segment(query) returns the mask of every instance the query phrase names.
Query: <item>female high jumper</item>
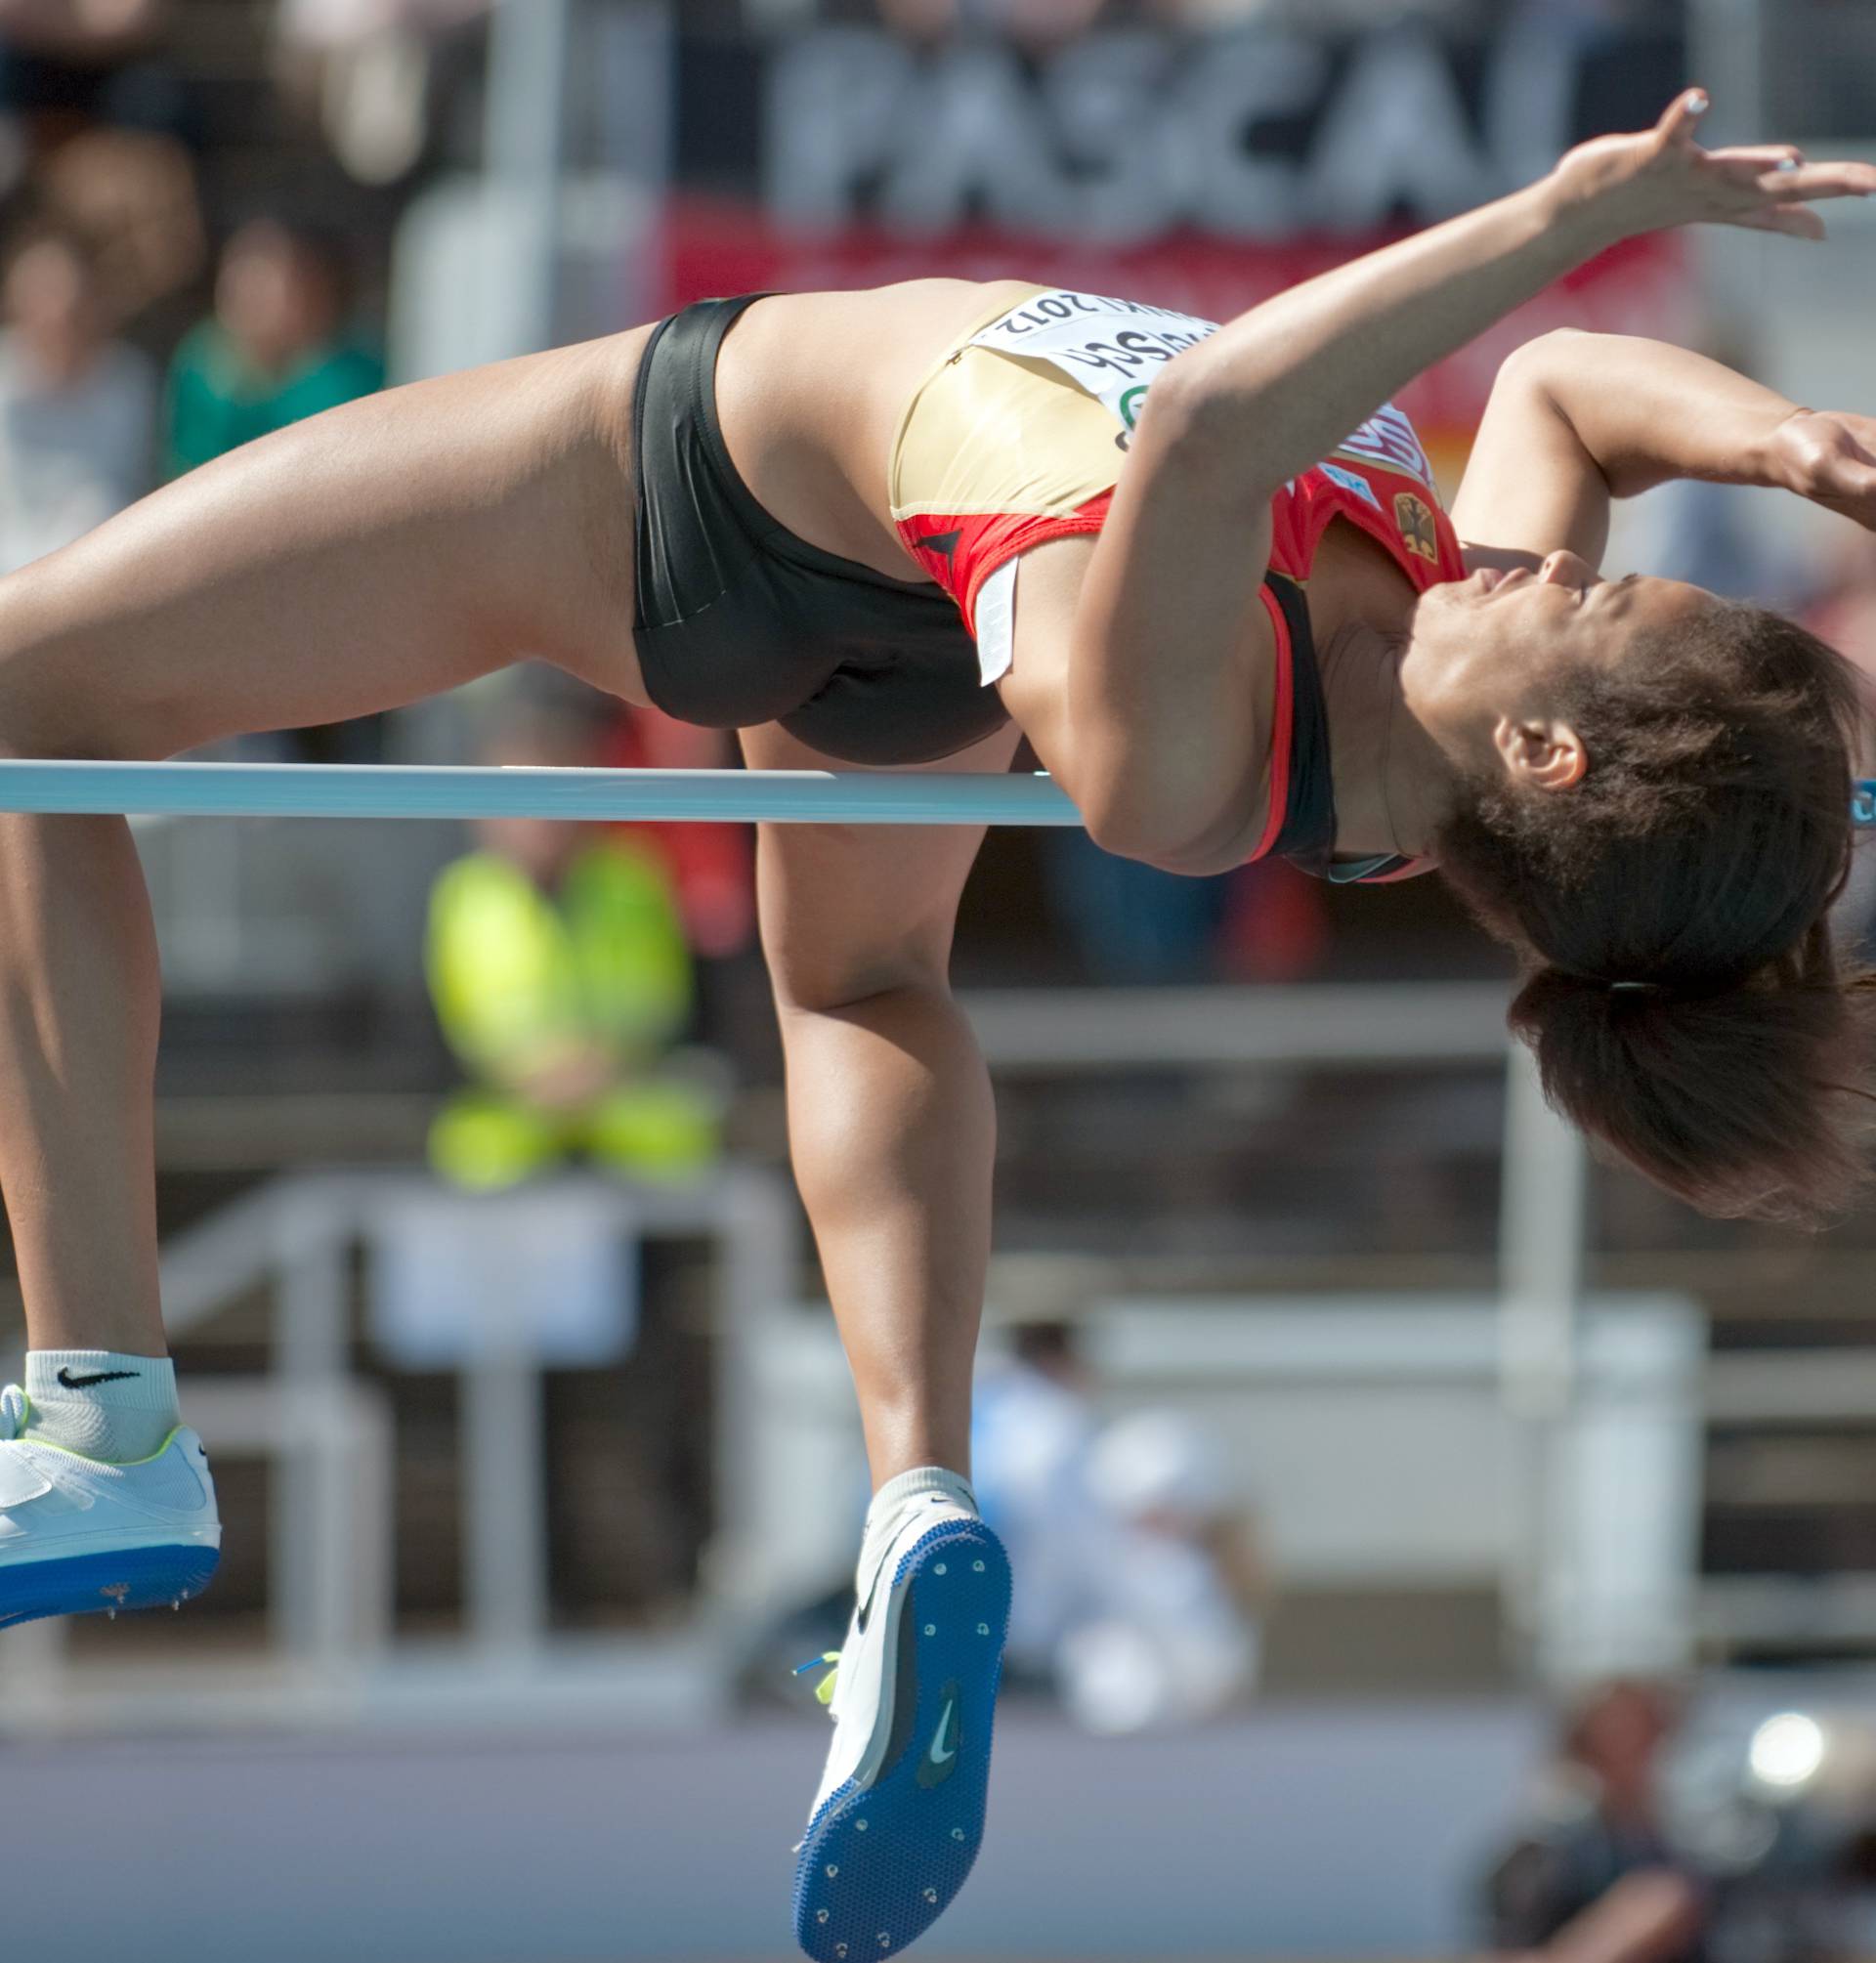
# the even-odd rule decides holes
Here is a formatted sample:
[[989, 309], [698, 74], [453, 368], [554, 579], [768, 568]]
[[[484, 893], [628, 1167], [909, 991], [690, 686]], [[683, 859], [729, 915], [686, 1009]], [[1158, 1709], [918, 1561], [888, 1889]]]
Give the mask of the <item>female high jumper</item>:
[[[1816, 1217], [1854, 1188], [1865, 977], [1837, 965], [1824, 917], [1847, 869], [1856, 691], [1834, 652], [1779, 616], [1661, 578], [1599, 578], [1609, 501], [1678, 476], [1784, 488], [1876, 528], [1876, 421], [1803, 408], [1701, 357], [1642, 339], [1551, 334], [1505, 363], [1450, 520], [1392, 393], [1590, 256], [1624, 237], [1702, 220], [1820, 238], [1813, 200], [1876, 192], [1876, 166], [1811, 162], [1785, 147], [1703, 150], [1695, 91], [1646, 132], [1586, 143], [1532, 187], [1297, 287], [1223, 327], [1095, 295], [949, 281], [700, 304], [654, 327], [403, 389], [332, 411], [208, 465], [0, 585], [0, 754], [36, 758], [160, 758], [240, 732], [329, 722], [415, 701], [529, 655], [694, 723], [737, 728], [753, 768], [926, 766], [1002, 773], [1024, 734], [1105, 848], [1181, 873], [1210, 874], [1275, 851], [1337, 879], [1436, 867], [1525, 970], [1511, 1015], [1560, 1109], [1644, 1174], [1708, 1212]], [[856, 1382], [875, 1486], [832, 1703], [836, 1730], [796, 1873], [796, 1935], [816, 1958], [874, 1958], [905, 1947], [956, 1896], [979, 1845], [1009, 1572], [966, 1483], [971, 1368], [989, 1249], [994, 1121], [985, 1068], [946, 982], [955, 915], [979, 829], [762, 828], [760, 917], [786, 1046], [792, 1159]], [[0, 1397], [0, 1621], [180, 1602], [213, 1572], [220, 1533], [204, 1452], [179, 1417], [159, 1308], [151, 1132], [160, 983], [149, 907], [128, 827], [115, 817], [0, 817], [0, 1169], [28, 1313], [26, 1383]]]

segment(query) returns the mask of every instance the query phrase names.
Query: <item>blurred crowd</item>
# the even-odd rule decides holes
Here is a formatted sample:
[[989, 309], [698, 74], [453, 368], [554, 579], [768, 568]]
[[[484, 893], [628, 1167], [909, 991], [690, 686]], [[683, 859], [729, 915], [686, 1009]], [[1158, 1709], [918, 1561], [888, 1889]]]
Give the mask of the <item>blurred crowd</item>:
[[[156, 483], [193, 468], [257, 436], [384, 385], [380, 339], [367, 290], [382, 261], [390, 211], [347, 192], [353, 176], [294, 105], [295, 56], [331, 50], [332, 15], [348, 13], [353, 36], [429, 9], [290, 5], [255, 20], [264, 36], [244, 51], [230, 28], [166, 0], [0, 0], [0, 570], [12, 570], [77, 536]], [[204, 26], [231, 40], [203, 43]]]
[[[1248, 25], [1305, 24], [1317, 31], [1356, 31], [1419, 20], [1465, 31], [1496, 26], [1523, 1], [1496, 0], [744, 0], [747, 16], [760, 22], [783, 23], [813, 18], [843, 20], [877, 19], [915, 38], [926, 39], [962, 31], [990, 31], [1037, 46], [1055, 46], [1096, 26], [1156, 26], [1190, 32]], [[1541, 0], [1551, 14], [1574, 14], [1599, 22], [1652, 24], [1675, 15], [1674, 0]]]

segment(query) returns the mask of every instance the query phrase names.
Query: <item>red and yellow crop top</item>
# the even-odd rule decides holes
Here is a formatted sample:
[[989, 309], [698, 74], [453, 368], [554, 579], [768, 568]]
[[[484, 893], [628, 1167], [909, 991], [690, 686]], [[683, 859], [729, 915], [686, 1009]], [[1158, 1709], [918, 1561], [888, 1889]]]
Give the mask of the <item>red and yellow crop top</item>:
[[[977, 643], [982, 681], [992, 685], [1009, 667], [1015, 563], [1024, 552], [1056, 538], [1098, 532], [1106, 517], [1138, 408], [1158, 368], [1215, 329], [1211, 322], [1121, 301], [1040, 287], [969, 330], [915, 394], [897, 433], [889, 467], [894, 525], [912, 558], [955, 600]], [[1377, 540], [1418, 589], [1466, 576], [1458, 540], [1438, 500], [1424, 452], [1408, 418], [1390, 404], [1273, 497], [1270, 574], [1261, 591], [1276, 640], [1276, 667], [1269, 823], [1253, 858], [1277, 850], [1339, 881], [1405, 876], [1426, 867], [1403, 860], [1329, 863], [1333, 829], [1326, 731], [1300, 593], [1328, 524], [1343, 518]]]

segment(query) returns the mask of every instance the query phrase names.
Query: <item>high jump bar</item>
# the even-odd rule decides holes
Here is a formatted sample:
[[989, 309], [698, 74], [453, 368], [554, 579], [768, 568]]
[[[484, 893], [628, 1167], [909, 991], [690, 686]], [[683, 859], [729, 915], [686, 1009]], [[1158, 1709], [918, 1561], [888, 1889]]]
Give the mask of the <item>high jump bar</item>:
[[844, 824], [1080, 826], [1081, 818], [1070, 798], [1045, 774], [780, 771], [258, 763], [31, 760], [0, 761], [0, 811], [77, 814], [459, 820], [492, 817], [526, 817], [572, 821], [777, 822]]
[[[640, 821], [1078, 827], [1082, 820], [1071, 799], [1045, 774], [698, 770], [102, 761], [29, 759], [0, 762], [0, 811], [68, 814], [462, 820], [505, 816], [591, 822]], [[1876, 779], [1854, 785], [1852, 817], [1858, 827], [1876, 828]]]

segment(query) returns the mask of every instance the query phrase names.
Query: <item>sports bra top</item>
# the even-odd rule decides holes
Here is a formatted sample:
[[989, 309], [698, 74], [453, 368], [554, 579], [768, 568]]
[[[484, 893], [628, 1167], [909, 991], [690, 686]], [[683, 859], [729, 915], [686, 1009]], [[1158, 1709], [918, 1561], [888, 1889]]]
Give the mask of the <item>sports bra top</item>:
[[[1056, 538], [1099, 532], [1106, 518], [1132, 428], [1155, 373], [1179, 352], [1216, 330], [1214, 322], [1120, 300], [1039, 286], [1012, 307], [1006, 300], [959, 338], [914, 396], [898, 429], [890, 462], [891, 516], [906, 550], [955, 601], [976, 641], [981, 681], [992, 685], [1010, 665], [1015, 566], [1023, 553]], [[1272, 547], [1261, 596], [1272, 623], [1276, 661], [1268, 820], [1253, 859], [1276, 851], [1313, 875], [1342, 882], [1400, 878], [1428, 870], [1428, 863], [1391, 857], [1338, 861], [1327, 720], [1303, 593], [1321, 539], [1333, 520], [1343, 519], [1377, 541], [1418, 590], [1466, 576], [1458, 539], [1438, 500], [1425, 453], [1406, 414], [1387, 404], [1323, 460], [1277, 491], [1272, 501]]]

